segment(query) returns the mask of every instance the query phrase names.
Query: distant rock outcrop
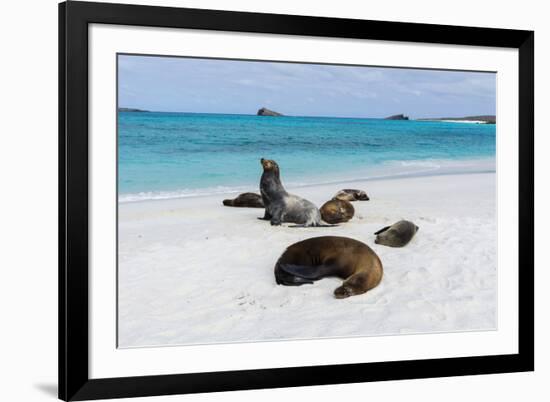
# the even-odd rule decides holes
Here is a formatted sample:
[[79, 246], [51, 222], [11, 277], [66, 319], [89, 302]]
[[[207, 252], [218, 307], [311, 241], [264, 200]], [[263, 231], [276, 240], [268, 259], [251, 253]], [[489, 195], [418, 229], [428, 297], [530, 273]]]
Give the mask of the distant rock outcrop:
[[119, 110], [117, 111], [122, 112], [148, 112], [147, 110], [143, 110], [135, 108], [127, 108], [121, 107], [117, 109]]
[[257, 113], [258, 116], [283, 116], [282, 114], [271, 110], [264, 107], [263, 107], [259, 109]]
[[409, 120], [409, 117], [404, 115], [405, 114], [396, 114], [398, 115], [394, 115], [384, 118], [387, 120]]

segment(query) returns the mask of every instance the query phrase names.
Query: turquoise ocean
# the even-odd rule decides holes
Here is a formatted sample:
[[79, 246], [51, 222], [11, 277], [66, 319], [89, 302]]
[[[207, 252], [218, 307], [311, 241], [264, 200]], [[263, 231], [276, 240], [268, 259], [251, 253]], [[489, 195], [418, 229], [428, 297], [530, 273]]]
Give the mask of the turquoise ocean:
[[496, 139], [496, 125], [432, 121], [397, 121], [378, 119], [311, 117], [273, 117], [249, 115], [139, 112], [118, 112], [118, 189], [120, 202], [184, 197], [241, 191], [257, 191], [261, 174], [260, 158], [274, 159], [279, 163], [283, 182], [288, 188], [326, 183], [351, 183], [355, 180], [454, 173], [495, 171]]

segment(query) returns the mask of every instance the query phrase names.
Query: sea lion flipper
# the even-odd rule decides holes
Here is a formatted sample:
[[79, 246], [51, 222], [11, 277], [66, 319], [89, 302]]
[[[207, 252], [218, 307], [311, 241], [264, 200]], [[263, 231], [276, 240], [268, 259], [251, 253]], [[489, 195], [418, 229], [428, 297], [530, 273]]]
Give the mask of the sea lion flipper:
[[258, 217], [258, 219], [263, 220], [271, 220], [272, 216], [268, 211], [266, 207], [264, 214], [264, 216], [262, 218]]
[[267, 210], [266, 210], [263, 217], [258, 217], [259, 220], [267, 220], [267, 221], [271, 220], [271, 214], [268, 213]]
[[290, 225], [286, 227], [291, 228], [297, 228], [314, 227], [318, 227], [316, 228], [325, 227], [337, 227], [341, 225], [335, 224], [319, 224], [311, 226], [312, 225], [303, 224], [299, 224], [301, 225]]
[[316, 280], [329, 275], [334, 271], [333, 267], [322, 265], [310, 266], [306, 265], [280, 264], [280, 268], [287, 273], [295, 276], [300, 278], [307, 279]]
[[392, 226], [390, 225], [391, 226], [387, 226], [381, 229], [374, 233], [376, 235], [377, 235], [387, 230]]
[[313, 281], [310, 279], [302, 278], [287, 272], [281, 267], [281, 264], [277, 264], [275, 271], [275, 275], [277, 284], [281, 285], [290, 286], [299, 286], [305, 284], [313, 284]]
[[290, 286], [298, 286], [306, 284], [311, 284], [315, 283], [311, 280], [306, 279], [295, 276], [288, 275], [288, 276], [284, 275], [280, 277], [277, 277], [276, 280], [277, 284], [281, 285]]

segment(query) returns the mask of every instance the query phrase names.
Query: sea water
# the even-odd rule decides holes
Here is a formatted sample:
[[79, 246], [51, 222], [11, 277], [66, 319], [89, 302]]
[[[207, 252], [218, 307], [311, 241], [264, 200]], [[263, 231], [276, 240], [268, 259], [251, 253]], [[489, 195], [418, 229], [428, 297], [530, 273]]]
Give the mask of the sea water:
[[274, 159], [280, 165], [283, 184], [289, 188], [330, 182], [340, 183], [395, 176], [495, 171], [496, 125], [433, 121], [400, 121], [377, 119], [313, 117], [275, 117], [246, 115], [139, 112], [118, 112], [118, 189], [120, 202], [183, 197], [242, 191], [259, 191], [259, 182], [262, 171], [259, 158]]

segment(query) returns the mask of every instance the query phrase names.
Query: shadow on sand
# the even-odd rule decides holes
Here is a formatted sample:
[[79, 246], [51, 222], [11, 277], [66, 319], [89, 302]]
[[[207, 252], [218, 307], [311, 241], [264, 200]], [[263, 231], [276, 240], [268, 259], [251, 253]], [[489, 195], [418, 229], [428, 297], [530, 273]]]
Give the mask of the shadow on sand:
[[39, 390], [43, 392], [43, 393], [52, 397], [57, 398], [58, 394], [58, 388], [57, 384], [51, 383], [46, 383], [42, 384], [34, 384], [34, 387]]

